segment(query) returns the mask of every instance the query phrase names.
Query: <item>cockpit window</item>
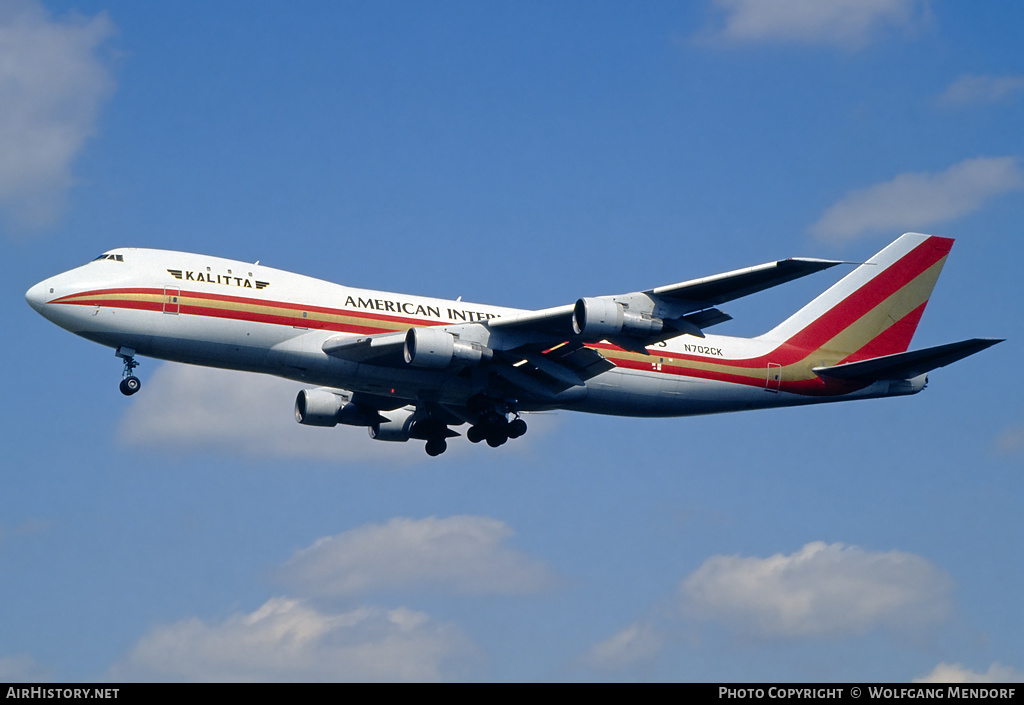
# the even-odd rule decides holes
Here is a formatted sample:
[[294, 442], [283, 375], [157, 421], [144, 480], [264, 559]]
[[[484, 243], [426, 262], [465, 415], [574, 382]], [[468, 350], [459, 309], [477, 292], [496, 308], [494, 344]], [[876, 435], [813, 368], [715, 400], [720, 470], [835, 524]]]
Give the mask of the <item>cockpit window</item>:
[[114, 261], [123, 262], [123, 255], [117, 254], [102, 254], [96, 258], [92, 261], [105, 260], [110, 260]]

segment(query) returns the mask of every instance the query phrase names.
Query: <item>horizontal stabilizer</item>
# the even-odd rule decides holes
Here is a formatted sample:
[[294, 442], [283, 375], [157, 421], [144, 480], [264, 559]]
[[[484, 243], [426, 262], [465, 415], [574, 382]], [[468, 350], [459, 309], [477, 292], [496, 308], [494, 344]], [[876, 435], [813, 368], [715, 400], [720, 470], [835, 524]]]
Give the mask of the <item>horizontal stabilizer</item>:
[[898, 353], [850, 363], [812, 368], [815, 374], [837, 379], [859, 381], [900, 380], [911, 379], [937, 368], [942, 367], [983, 350], [1002, 341], [1002, 339], [979, 338], [908, 352]]

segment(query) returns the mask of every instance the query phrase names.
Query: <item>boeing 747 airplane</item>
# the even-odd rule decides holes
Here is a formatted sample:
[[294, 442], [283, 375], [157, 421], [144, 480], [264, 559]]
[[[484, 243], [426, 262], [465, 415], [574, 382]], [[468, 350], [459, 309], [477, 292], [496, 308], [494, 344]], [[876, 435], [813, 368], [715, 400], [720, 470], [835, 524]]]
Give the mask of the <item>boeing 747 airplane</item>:
[[26, 293], [27, 302], [48, 320], [84, 338], [112, 348], [124, 364], [120, 390], [128, 396], [140, 391], [136, 356], [276, 375], [315, 386], [299, 391], [294, 412], [299, 423], [317, 426], [351, 425], [368, 427], [371, 438], [387, 441], [425, 440], [428, 455], [444, 453], [455, 428], [468, 423], [467, 439], [496, 447], [527, 432], [522, 412], [558, 409], [637, 417], [684, 416], [912, 394], [925, 388], [927, 373], [1002, 341], [995, 339], [974, 339], [908, 352], [909, 344], [954, 240], [908, 232], [772, 330], [750, 339], [705, 334], [705, 329], [732, 318], [717, 306], [842, 263], [830, 260], [794, 258], [633, 293], [589, 298], [553, 308], [529, 311], [352, 288], [255, 264], [190, 253], [134, 248], [113, 249], [82, 266], [40, 282]]

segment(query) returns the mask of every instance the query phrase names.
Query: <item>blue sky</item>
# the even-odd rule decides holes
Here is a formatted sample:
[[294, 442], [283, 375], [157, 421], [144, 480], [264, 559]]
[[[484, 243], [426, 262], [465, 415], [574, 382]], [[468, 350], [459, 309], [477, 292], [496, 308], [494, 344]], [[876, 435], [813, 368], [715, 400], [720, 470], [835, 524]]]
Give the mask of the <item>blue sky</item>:
[[[0, 7], [0, 219], [3, 319], [14, 329], [3, 347], [4, 488], [0, 496], [0, 680], [551, 680], [872, 681], [1024, 679], [1022, 534], [1024, 385], [1014, 372], [1024, 328], [1020, 317], [1024, 155], [1024, 11], [1018, 3], [720, 1], [688, 3], [124, 2], [5, 1]], [[1008, 341], [932, 375], [928, 390], [915, 397], [690, 419], [642, 420], [555, 413], [532, 417], [529, 435], [498, 449], [461, 443], [434, 460], [417, 444], [374, 443], [360, 429], [301, 428], [291, 417], [296, 383], [143, 360], [143, 392], [129, 400], [116, 391], [121, 367], [111, 352], [52, 326], [23, 303], [28, 286], [120, 245], [182, 249], [253, 261], [355, 286], [534, 309], [674, 282], [793, 255], [862, 261], [909, 229], [958, 238], [913, 344], [919, 347], [983, 335]], [[730, 305], [722, 334], [755, 335], [769, 329], [836, 279], [830, 271]]]

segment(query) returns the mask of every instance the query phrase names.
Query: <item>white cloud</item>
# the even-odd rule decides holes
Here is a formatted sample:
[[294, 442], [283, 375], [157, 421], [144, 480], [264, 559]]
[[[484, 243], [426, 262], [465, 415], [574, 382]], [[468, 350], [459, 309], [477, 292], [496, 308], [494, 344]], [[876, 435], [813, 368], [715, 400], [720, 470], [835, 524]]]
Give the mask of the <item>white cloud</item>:
[[1024, 92], [1024, 75], [990, 76], [968, 74], [962, 76], [955, 81], [939, 96], [938, 101], [941, 105], [952, 106], [958, 106], [979, 103], [993, 103], [1008, 99]]
[[[120, 425], [119, 436], [125, 444], [162, 447], [177, 452], [209, 451], [259, 458], [288, 458], [324, 460], [341, 464], [368, 462], [395, 465], [423, 462], [439, 463], [452, 456], [475, 451], [484, 454], [522, 452], [529, 449], [530, 439], [539, 437], [555, 422], [553, 415], [529, 415], [530, 434], [495, 450], [482, 443], [475, 446], [462, 438], [449, 439], [449, 449], [443, 457], [432, 459], [425, 454], [422, 440], [403, 443], [371, 440], [365, 428], [340, 425], [332, 428], [302, 426], [295, 421], [293, 409], [297, 392], [307, 385], [271, 376], [176, 364], [166, 364], [157, 368], [150, 378], [143, 375], [143, 390], [135, 396]], [[468, 426], [455, 429], [463, 435]]]
[[454, 516], [443, 519], [431, 517], [424, 519], [395, 518], [385, 524], [367, 524], [334, 536], [324, 537], [294, 555], [282, 568], [285, 579], [300, 586], [303, 593], [322, 596], [344, 596], [376, 589], [423, 587], [446, 588], [460, 593], [477, 594], [486, 593], [519, 594], [535, 592], [553, 586], [558, 580], [545, 564], [503, 544], [515, 534], [507, 524], [493, 518], [477, 516]]
[[220, 623], [210, 624], [195, 618], [154, 629], [140, 640], [125, 659], [111, 669], [110, 677], [115, 680], [233, 682], [303, 681], [441, 681], [473, 665], [478, 659], [476, 648], [457, 626], [435, 622], [428, 615], [405, 608], [388, 610], [366, 607], [343, 613], [324, 613], [294, 598], [272, 598], [253, 613], [235, 613]]
[[923, 230], [929, 226], [963, 216], [975, 211], [996, 196], [1024, 189], [1024, 175], [1016, 157], [970, 158], [938, 173], [926, 172], [900, 174], [890, 181], [852, 192], [826, 210], [821, 219], [810, 228], [811, 232], [822, 239], [844, 241], [879, 231]]
[[[236, 613], [219, 622], [208, 622], [195, 617], [151, 629], [107, 675], [114, 680], [171, 681], [437, 681], [468, 677], [481, 665], [480, 651], [456, 624], [438, 622], [427, 614], [404, 607], [389, 609], [367, 606], [335, 613], [304, 600], [283, 596], [273, 598], [251, 613]], [[464, 593], [523, 593], [541, 589], [555, 582], [549, 570], [541, 563], [501, 545], [512, 533], [508, 526], [492, 518], [459, 516], [446, 519], [395, 519], [384, 525], [368, 525], [321, 540], [295, 554], [282, 568], [283, 577], [306, 596], [344, 597], [370, 589], [438, 587]]]
[[151, 378], [145, 379], [142, 391], [132, 399], [132, 404], [121, 423], [120, 436], [124, 442], [135, 445], [156, 445], [182, 451], [208, 450], [260, 458], [304, 458], [346, 463], [373, 460], [394, 463], [428, 460], [420, 442], [400, 443], [373, 441], [362, 427], [341, 426], [330, 428], [302, 426], [295, 421], [293, 410], [296, 394], [306, 385], [270, 376], [166, 363], [158, 368]]
[[764, 637], [830, 637], [865, 633], [878, 626], [898, 627], [923, 625], [943, 619], [950, 610], [951, 580], [946, 574], [921, 557], [901, 551], [871, 552], [855, 547], [814, 541], [792, 555], [777, 554], [766, 558], [731, 556], [716, 556], [709, 559], [683, 582], [682, 591], [688, 610], [698, 617], [725, 620], [741, 632]]
[[915, 683], [1024, 683], [1024, 672], [998, 663], [991, 664], [987, 672], [979, 673], [966, 668], [960, 664], [939, 663], [932, 672], [922, 677], [913, 679]]
[[71, 164], [85, 142], [94, 132], [100, 105], [113, 90], [113, 80], [97, 54], [97, 49], [114, 33], [113, 25], [104, 13], [91, 18], [73, 16], [53, 21], [38, 0], [7, 0], [0, 8], [0, 173], [0, 208], [15, 223], [22, 227], [40, 227], [49, 224], [59, 215], [65, 192], [72, 183]]
[[653, 661], [658, 655], [668, 640], [667, 635], [658, 631], [651, 622], [636, 622], [613, 636], [597, 644], [580, 659], [583, 665], [603, 670], [613, 670]]
[[917, 0], [782, 0], [715, 0], [714, 7], [723, 15], [722, 26], [712, 33], [712, 37], [733, 42], [793, 42], [805, 44], [826, 44], [857, 48], [867, 43], [876, 31], [884, 27], [912, 27], [924, 12], [922, 4]]

